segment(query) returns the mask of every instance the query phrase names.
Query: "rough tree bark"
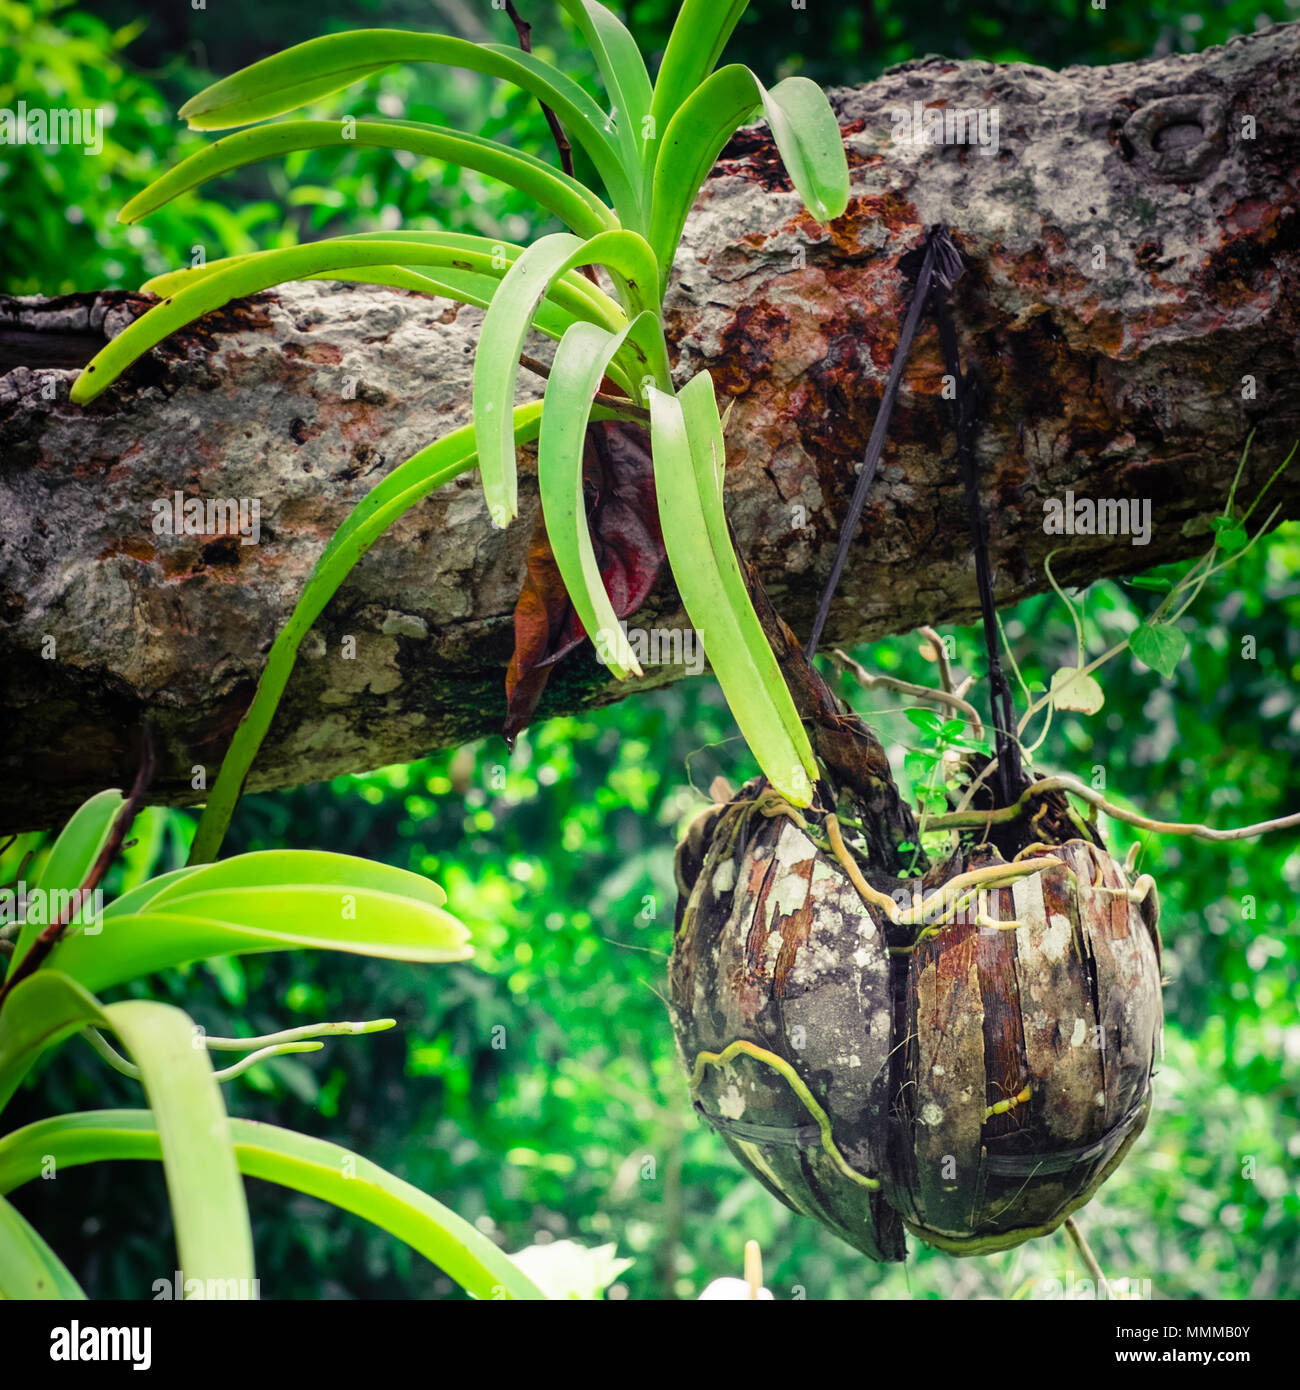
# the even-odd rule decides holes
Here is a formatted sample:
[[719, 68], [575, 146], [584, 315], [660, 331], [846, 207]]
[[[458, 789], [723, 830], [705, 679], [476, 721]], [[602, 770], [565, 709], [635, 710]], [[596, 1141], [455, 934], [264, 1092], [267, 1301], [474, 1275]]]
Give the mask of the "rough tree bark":
[[[992, 555], [999, 603], [1042, 589], [1044, 552], [1064, 544], [1057, 575], [1076, 584], [1201, 552], [1249, 429], [1259, 427], [1242, 495], [1250, 495], [1300, 431], [1294, 380], [1299, 304], [1300, 25], [1288, 25], [1199, 54], [1093, 70], [924, 59], [833, 97], [849, 149], [854, 195], [844, 217], [820, 228], [790, 193], [763, 127], [742, 131], [724, 153], [692, 216], [669, 296], [669, 326], [682, 375], [706, 366], [735, 406], [728, 428], [727, 502], [738, 538], [786, 620], [806, 632], [882, 389], [924, 227], [945, 221], [968, 262], [954, 297], [964, 360], [981, 373], [988, 402], [978, 451], [992, 511]], [[12, 828], [51, 824], [97, 788], [130, 781], [134, 733], [148, 715], [159, 741], [158, 795], [188, 801], [193, 765], [214, 769], [251, 695], [267, 648], [332, 530], [378, 477], [440, 432], [465, 422], [478, 312], [401, 293], [310, 284], [242, 300], [165, 343], [92, 408], [67, 403], [75, 368], [151, 301], [121, 291], [0, 304], [0, 435], [0, 668], [5, 672], [4, 819]], [[493, 530], [474, 476], [444, 488], [406, 517], [356, 569], [308, 643], [249, 787], [270, 788], [410, 758], [500, 728], [513, 611], [539, 506], [530, 476], [521, 479], [521, 519], [504, 532]], [[976, 616], [977, 600], [936, 334], [923, 328], [826, 640], [844, 642]], [[174, 494], [260, 500], [261, 541], [153, 534], [151, 503]], [[1153, 501], [1151, 538], [1046, 536], [1043, 502], [1075, 495]], [[917, 104], [998, 111], [998, 150], [896, 143], [892, 112]], [[625, 696], [584, 650], [560, 665], [540, 708], [543, 715]], [[663, 577], [633, 626], [680, 622], [672, 584]], [[1300, 512], [1300, 468], [1276, 486], [1288, 517]], [[681, 670], [656, 668], [644, 685], [678, 679]]]

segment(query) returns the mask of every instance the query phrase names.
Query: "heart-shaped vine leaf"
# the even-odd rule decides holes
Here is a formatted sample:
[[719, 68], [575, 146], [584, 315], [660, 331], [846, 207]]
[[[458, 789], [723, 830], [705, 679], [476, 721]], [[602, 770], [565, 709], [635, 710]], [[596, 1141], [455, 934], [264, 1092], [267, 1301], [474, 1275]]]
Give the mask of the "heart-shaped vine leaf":
[[1249, 539], [1246, 529], [1240, 522], [1227, 515], [1214, 518], [1212, 523], [1216, 536], [1217, 545], [1228, 554], [1234, 554], [1244, 549]]
[[1129, 646], [1135, 656], [1164, 677], [1171, 677], [1186, 648], [1187, 642], [1185, 634], [1179, 629], [1167, 624], [1155, 625], [1146, 622], [1135, 630], [1129, 639]]

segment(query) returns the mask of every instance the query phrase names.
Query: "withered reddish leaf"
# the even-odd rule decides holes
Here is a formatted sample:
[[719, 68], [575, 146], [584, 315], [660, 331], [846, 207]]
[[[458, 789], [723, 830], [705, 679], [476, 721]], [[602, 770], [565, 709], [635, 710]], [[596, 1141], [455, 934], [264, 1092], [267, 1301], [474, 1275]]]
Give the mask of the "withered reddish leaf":
[[[664, 555], [647, 434], [641, 427], [623, 422], [600, 422], [589, 428], [583, 464], [584, 485], [588, 503], [588, 520], [599, 570], [617, 617], [625, 618], [646, 600], [657, 578]], [[554, 664], [587, 639], [555, 563], [543, 520], [539, 517], [528, 555], [526, 574], [514, 614], [515, 648], [506, 676], [507, 711], [503, 732], [509, 742], [530, 722]]]

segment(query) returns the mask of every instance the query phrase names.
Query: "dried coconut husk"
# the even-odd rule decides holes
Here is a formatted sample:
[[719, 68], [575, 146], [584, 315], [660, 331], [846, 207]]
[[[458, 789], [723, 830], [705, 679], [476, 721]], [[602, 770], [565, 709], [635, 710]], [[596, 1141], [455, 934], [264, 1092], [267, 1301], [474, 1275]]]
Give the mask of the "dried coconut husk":
[[[745, 565], [750, 592], [825, 773], [806, 812], [787, 805], [760, 778], [697, 817], [677, 851], [678, 908], [669, 979], [673, 1026], [697, 1107], [751, 1173], [788, 1207], [820, 1221], [875, 1261], [905, 1258], [904, 1229], [953, 1254], [987, 1254], [1052, 1231], [1114, 1171], [1145, 1123], [1163, 1026], [1155, 893], [1141, 893], [1059, 790], [1031, 800], [1024, 815], [983, 835], [966, 834], [950, 859], [913, 880], [900, 877], [912, 856], [897, 847], [921, 838], [873, 731], [832, 695]], [[944, 887], [982, 869], [1002, 884], [955, 896]]]
[[[934, 893], [959, 875], [1009, 863], [992, 844], [965, 848], [917, 884], [870, 869], [869, 835], [858, 836], [855, 863], [874, 888], [914, 912], [908, 923], [865, 901], [826, 842], [826, 813], [793, 813], [758, 778], [727, 805], [710, 807], [678, 848], [678, 923], [669, 973], [674, 1029], [699, 1110], [754, 1175], [785, 1204], [818, 1220], [876, 1261], [905, 1258], [903, 1228], [953, 1254], [987, 1254], [1049, 1232], [1086, 1201], [1117, 1166], [1145, 1123], [1163, 1022], [1155, 896], [1135, 894], [1123, 867], [1098, 844], [1075, 836], [1058, 845], [1024, 839], [1063, 817], [1038, 811], [1019, 822], [1021, 878], [953, 902]], [[1003, 850], [1014, 849], [1015, 833], [1003, 832]]]

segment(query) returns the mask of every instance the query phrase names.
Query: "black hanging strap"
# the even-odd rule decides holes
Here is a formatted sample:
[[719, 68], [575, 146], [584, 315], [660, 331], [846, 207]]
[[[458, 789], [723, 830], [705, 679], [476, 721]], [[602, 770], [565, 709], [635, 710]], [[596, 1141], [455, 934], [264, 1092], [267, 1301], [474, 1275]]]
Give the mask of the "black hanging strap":
[[914, 292], [898, 341], [880, 405], [864, 455], [857, 482], [842, 528], [831, 572], [823, 592], [810, 637], [805, 647], [805, 653], [810, 661], [817, 649], [830, 606], [846, 563], [849, 548], [858, 526], [867, 495], [875, 476], [888, 427], [913, 339], [931, 288], [938, 252], [935, 236], [929, 234]]
[[1013, 735], [1016, 721], [1010, 688], [1000, 664], [1000, 649], [988, 551], [988, 529], [981, 502], [974, 450], [977, 398], [968, 378], [962, 375], [958, 343], [946, 292], [936, 287], [930, 294], [947, 371], [955, 381], [954, 407], [958, 459], [963, 481], [976, 567], [976, 574], [988, 660], [990, 700], [1001, 805], [1009, 805], [1018, 797], [1022, 778], [1019, 746]]
[[922, 311], [928, 304], [936, 318], [946, 367], [955, 384], [954, 404], [959, 464], [962, 472], [976, 564], [976, 572], [989, 664], [990, 694], [1001, 805], [1010, 805], [1018, 793], [1022, 778], [1019, 749], [1012, 735], [1015, 724], [1011, 692], [1001, 667], [987, 543], [987, 527], [980, 500], [973, 446], [976, 421], [976, 395], [969, 379], [962, 374], [958, 344], [946, 295], [963, 273], [962, 257], [941, 224], [927, 231], [922, 262], [852, 498], [843, 524], [835, 556], [805, 651], [809, 659], [814, 655], [878, 466], [887, 430]]

